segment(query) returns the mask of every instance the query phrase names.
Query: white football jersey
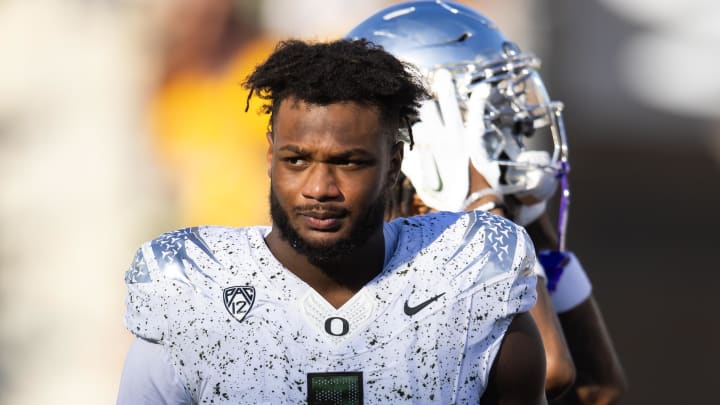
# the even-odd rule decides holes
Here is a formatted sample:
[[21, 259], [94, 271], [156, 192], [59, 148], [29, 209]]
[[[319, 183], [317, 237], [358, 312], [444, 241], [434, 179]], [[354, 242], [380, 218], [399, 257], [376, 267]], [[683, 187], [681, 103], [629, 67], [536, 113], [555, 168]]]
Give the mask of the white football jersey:
[[477, 403], [487, 384], [489, 372], [504, 334], [514, 314], [529, 310], [535, 302], [534, 249], [524, 230], [501, 217], [478, 211], [467, 213], [439, 213], [392, 221], [385, 225], [386, 261], [383, 271], [340, 308], [334, 308], [323, 297], [279, 263], [263, 241], [270, 228], [195, 227], [166, 234], [142, 246], [125, 278], [128, 287], [126, 327], [138, 337], [161, 344], [184, 386], [197, 403], [396, 403]]

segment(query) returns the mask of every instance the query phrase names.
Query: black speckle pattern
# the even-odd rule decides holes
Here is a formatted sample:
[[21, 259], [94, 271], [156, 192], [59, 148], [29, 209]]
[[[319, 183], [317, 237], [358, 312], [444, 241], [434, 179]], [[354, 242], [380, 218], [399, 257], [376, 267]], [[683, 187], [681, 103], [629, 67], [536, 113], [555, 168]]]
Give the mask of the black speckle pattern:
[[[391, 222], [398, 236], [394, 251], [382, 272], [341, 308], [335, 309], [318, 294], [279, 263], [269, 251], [263, 239], [270, 229], [263, 227], [237, 228], [213, 227], [189, 228], [164, 235], [142, 246], [125, 277], [128, 288], [126, 326], [135, 335], [164, 344], [179, 375], [198, 403], [305, 403], [307, 396], [306, 373], [362, 371], [366, 403], [477, 403], [487, 383], [488, 374], [502, 338], [514, 314], [528, 310], [535, 302], [534, 250], [524, 230], [493, 214], [475, 212], [466, 214], [440, 213]], [[241, 322], [231, 318], [223, 300], [223, 289], [232, 286], [252, 286], [255, 290], [254, 305]], [[440, 297], [409, 316], [405, 311], [406, 304], [414, 307], [442, 293]]]

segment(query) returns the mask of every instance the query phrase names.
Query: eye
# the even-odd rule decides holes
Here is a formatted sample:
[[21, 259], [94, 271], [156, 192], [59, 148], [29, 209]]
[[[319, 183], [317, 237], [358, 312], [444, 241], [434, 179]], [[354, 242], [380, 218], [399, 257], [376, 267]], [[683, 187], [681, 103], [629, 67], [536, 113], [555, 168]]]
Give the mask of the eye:
[[333, 163], [337, 164], [336, 165], [350, 169], [357, 169], [365, 167], [369, 165], [371, 161], [359, 159], [339, 159]]
[[283, 158], [283, 161], [288, 164], [292, 166], [302, 166], [307, 164], [308, 162], [305, 158], [297, 156], [291, 156], [293, 157], [289, 157]]

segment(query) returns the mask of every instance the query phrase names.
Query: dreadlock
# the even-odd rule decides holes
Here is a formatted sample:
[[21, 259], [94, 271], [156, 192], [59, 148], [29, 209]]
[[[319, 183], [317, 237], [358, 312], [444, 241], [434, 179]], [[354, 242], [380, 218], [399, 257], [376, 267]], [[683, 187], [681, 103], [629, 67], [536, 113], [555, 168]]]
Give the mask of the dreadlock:
[[400, 61], [377, 45], [363, 39], [357, 40], [343, 39], [324, 43], [312, 43], [295, 40], [282, 41], [264, 63], [259, 65], [243, 84], [249, 91], [246, 112], [252, 95], [267, 101], [262, 108], [263, 113], [270, 114], [269, 124], [272, 131], [274, 112], [278, 110], [280, 102], [290, 97], [314, 104], [323, 105], [339, 102], [352, 102], [377, 107], [383, 124], [392, 130], [392, 141], [398, 141], [398, 129], [406, 124], [409, 131], [411, 121], [416, 119], [420, 101], [429, 97], [414, 67]]

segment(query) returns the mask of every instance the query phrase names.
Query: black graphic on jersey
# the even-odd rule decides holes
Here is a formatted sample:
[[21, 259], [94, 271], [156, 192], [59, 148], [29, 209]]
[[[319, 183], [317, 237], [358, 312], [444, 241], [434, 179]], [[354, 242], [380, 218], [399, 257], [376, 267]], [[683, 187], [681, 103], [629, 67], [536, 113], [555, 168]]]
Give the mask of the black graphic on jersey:
[[[324, 326], [327, 333], [334, 336], [343, 336], [349, 332], [349, 323], [346, 319], [339, 317], [331, 317], [326, 319]], [[340, 326], [339, 331], [337, 327], [338, 323]]]
[[406, 299], [404, 307], [404, 313], [409, 316], [413, 316], [430, 304], [444, 295], [446, 293], [442, 293], [435, 296], [425, 301], [418, 305], [411, 307]]
[[307, 373], [308, 383], [307, 391], [308, 393], [308, 405], [334, 405], [338, 404], [347, 405], [363, 405], [363, 379], [362, 372], [331, 372], [329, 373]]
[[233, 317], [240, 322], [242, 322], [254, 304], [255, 296], [255, 288], [251, 286], [231, 286], [233, 287], [228, 287], [223, 290], [223, 300], [226, 308]]

